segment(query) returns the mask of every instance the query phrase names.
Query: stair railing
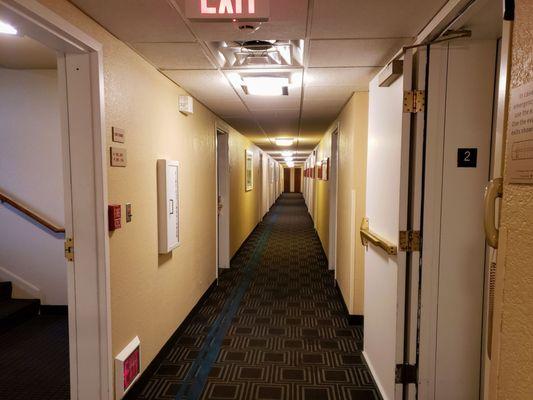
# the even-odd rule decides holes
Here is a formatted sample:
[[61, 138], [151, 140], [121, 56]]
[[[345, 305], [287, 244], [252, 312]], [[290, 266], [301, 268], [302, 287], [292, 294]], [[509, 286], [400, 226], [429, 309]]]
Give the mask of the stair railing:
[[46, 228], [51, 231], [58, 234], [65, 233], [65, 229], [56, 225], [45, 218], [39, 215], [35, 212], [31, 210], [20, 202], [14, 199], [8, 195], [0, 191], [0, 203], [6, 203]]

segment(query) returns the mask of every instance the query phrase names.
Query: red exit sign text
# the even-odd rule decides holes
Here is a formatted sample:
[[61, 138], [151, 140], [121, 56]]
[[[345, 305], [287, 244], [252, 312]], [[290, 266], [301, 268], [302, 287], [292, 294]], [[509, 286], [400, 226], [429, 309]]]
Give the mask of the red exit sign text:
[[220, 22], [237, 20], [238, 21], [255, 21], [259, 22], [268, 21], [270, 16], [270, 0], [186, 0], [186, 14], [187, 18], [193, 21], [205, 21]]

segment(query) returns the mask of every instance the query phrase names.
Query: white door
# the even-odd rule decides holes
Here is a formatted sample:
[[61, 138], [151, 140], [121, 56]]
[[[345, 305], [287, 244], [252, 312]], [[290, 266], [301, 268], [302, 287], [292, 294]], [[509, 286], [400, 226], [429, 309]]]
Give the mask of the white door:
[[[397, 245], [400, 231], [407, 228], [407, 202], [409, 183], [409, 151], [411, 120], [411, 114], [403, 113], [403, 103], [404, 91], [411, 90], [412, 72], [412, 60], [411, 51], [404, 56], [404, 76], [396, 81], [389, 87], [379, 87], [378, 76], [370, 83], [367, 180], [366, 207], [370, 230], [389, 242]], [[395, 384], [395, 367], [404, 362], [404, 328], [406, 280], [406, 258], [405, 253], [390, 255], [380, 248], [370, 244], [365, 257], [365, 294], [364, 355], [379, 388], [385, 400], [401, 399], [403, 386]]]
[[262, 159], [262, 217], [264, 217], [269, 210], [269, 159], [267, 155], [264, 155]]
[[229, 159], [229, 135], [221, 131], [217, 131], [217, 182], [218, 204], [218, 258], [218, 268], [230, 268], [230, 182]]
[[329, 246], [328, 257], [329, 269], [334, 270], [336, 269], [337, 242], [337, 208], [338, 188], [337, 184], [338, 168], [338, 129], [332, 133], [331, 142], [331, 152], [329, 169], [328, 173], [329, 185]]
[[420, 398], [440, 400], [471, 400], [480, 398], [485, 272], [485, 238], [483, 230], [483, 195], [490, 173], [490, 165], [497, 45], [497, 41], [464, 39], [432, 47], [430, 57], [428, 100], [428, 133], [425, 195], [420, 360]]

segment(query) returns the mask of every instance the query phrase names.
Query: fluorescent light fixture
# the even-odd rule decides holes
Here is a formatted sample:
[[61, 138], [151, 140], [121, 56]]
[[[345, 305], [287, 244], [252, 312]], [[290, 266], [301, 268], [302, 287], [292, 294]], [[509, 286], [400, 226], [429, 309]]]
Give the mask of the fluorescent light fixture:
[[0, 34], [17, 35], [18, 32], [16, 28], [15, 28], [11, 25], [5, 22], [0, 20]]
[[294, 138], [276, 138], [275, 141], [276, 145], [282, 147], [286, 147], [290, 146], [294, 144]]
[[282, 156], [285, 157], [291, 157], [295, 154], [294, 153], [293, 151], [285, 151], [281, 152]]
[[244, 83], [243, 88], [247, 94], [251, 95], [262, 96], [277, 96], [288, 95], [289, 78], [281, 77], [266, 77], [250, 76], [248, 77], [243, 77], [242, 79]]

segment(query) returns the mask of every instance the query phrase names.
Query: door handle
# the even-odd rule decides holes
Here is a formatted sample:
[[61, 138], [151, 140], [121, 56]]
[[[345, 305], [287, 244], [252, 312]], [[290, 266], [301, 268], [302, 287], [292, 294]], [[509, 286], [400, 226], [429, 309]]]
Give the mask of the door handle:
[[498, 249], [498, 240], [499, 232], [496, 226], [495, 219], [496, 221], [496, 199], [503, 197], [503, 178], [498, 178], [489, 182], [485, 190], [484, 203], [484, 226], [486, 238], [488, 245], [494, 249]]

